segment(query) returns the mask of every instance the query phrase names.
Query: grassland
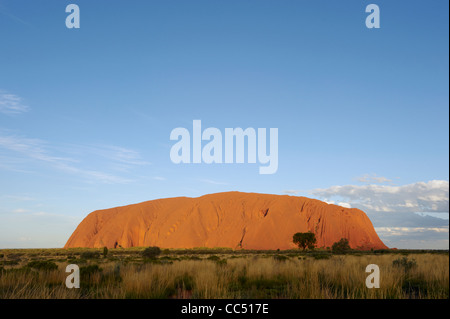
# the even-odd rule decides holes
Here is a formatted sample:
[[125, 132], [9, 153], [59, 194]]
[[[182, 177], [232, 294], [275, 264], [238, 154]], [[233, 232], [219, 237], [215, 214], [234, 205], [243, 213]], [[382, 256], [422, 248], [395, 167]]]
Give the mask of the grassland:
[[[332, 254], [328, 251], [301, 252], [296, 250], [282, 251], [258, 251], [219, 249], [165, 250], [155, 259], [142, 258], [143, 248], [126, 249], [110, 249], [105, 256], [102, 249], [38, 249], [0, 250], [0, 299], [29, 299], [33, 298], [56, 299], [68, 298], [72, 299], [177, 298], [223, 299], [234, 298], [331, 299], [406, 299], [410, 298], [425, 299], [449, 299], [449, 251], [395, 251], [353, 252], [346, 254]], [[65, 270], [68, 264], [78, 264], [81, 272], [81, 289], [67, 289], [64, 283], [68, 274]], [[380, 288], [368, 289], [365, 284], [366, 275], [365, 269], [368, 264], [377, 264], [380, 269]]]

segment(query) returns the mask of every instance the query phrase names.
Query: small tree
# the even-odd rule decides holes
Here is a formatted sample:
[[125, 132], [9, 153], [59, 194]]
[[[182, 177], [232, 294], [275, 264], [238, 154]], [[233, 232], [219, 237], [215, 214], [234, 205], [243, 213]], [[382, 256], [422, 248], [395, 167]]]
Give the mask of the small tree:
[[297, 233], [293, 235], [293, 241], [298, 247], [303, 249], [304, 251], [306, 248], [310, 249], [314, 249], [316, 242], [316, 238], [314, 233], [310, 232], [305, 232], [307, 233]]
[[161, 252], [161, 250], [160, 248], [155, 246], [156, 247], [149, 247], [145, 249], [142, 253], [142, 255], [144, 258], [148, 258], [152, 259], [156, 258]]
[[337, 242], [335, 242], [332, 246], [332, 252], [335, 253], [343, 253], [347, 252], [351, 250], [348, 239], [344, 238], [342, 238]]
[[103, 249], [103, 254], [104, 258], [106, 258], [108, 254], [108, 248], [105, 246]]

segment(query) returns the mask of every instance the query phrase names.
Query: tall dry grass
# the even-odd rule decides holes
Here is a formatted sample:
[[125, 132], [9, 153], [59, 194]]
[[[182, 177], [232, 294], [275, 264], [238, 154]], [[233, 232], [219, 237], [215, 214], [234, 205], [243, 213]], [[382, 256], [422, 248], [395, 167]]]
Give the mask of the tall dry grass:
[[[392, 262], [402, 256], [391, 254], [383, 255], [334, 255], [329, 259], [316, 259], [309, 257], [291, 257], [284, 261], [279, 261], [271, 257], [253, 256], [244, 256], [233, 258], [221, 257], [227, 262], [219, 262], [211, 260], [175, 260], [171, 263], [164, 264], [144, 263], [141, 259], [126, 263], [106, 260], [97, 261], [103, 270], [81, 279], [81, 289], [69, 289], [65, 287], [65, 266], [69, 263], [59, 262], [59, 270], [47, 271], [28, 270], [21, 265], [0, 271], [0, 298], [28, 299], [33, 298], [177, 298], [199, 298], [203, 299], [228, 298], [340, 299], [344, 298], [357, 299], [385, 298], [389, 299], [422, 298], [440, 299], [449, 297], [449, 255], [439, 254], [416, 254], [407, 256], [409, 260], [415, 259], [417, 266], [409, 270], [394, 266]], [[368, 275], [365, 271], [367, 264], [377, 264], [380, 269], [380, 288], [368, 289], [364, 283]]]

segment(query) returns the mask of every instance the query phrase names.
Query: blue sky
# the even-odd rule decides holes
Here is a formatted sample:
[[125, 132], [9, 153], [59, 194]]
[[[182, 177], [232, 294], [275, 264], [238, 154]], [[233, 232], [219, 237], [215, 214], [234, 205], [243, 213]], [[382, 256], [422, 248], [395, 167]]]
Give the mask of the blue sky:
[[[381, 29], [368, 29], [365, 25], [367, 1], [140, 1], [0, 1], [0, 248], [61, 247], [81, 220], [91, 211], [164, 197], [194, 196], [230, 190], [306, 196], [361, 209], [368, 214], [382, 239], [389, 247], [410, 248], [448, 248], [449, 84], [448, 1], [374, 1], [381, 10]], [[201, 119], [203, 128], [278, 128], [279, 158], [278, 172], [271, 175], [258, 175], [258, 164], [173, 164], [170, 159], [170, 132], [178, 126], [191, 130], [194, 119]], [[81, 29], [67, 29], [65, 6], [71, 3], [79, 4], [81, 14]]]

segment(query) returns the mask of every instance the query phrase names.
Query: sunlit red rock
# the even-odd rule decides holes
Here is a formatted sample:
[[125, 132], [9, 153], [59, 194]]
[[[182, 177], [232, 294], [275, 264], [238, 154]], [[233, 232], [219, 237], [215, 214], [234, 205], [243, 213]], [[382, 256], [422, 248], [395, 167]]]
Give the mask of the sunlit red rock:
[[317, 240], [317, 247], [331, 247], [333, 243], [343, 238], [347, 238], [351, 247], [368, 250], [387, 248], [379, 238], [370, 220], [363, 211], [353, 208], [347, 208], [304, 197], [236, 192], [228, 192], [207, 195], [196, 198], [180, 197], [154, 200], [131, 205], [92, 212], [81, 222], [64, 247], [89, 247], [100, 248], [157, 246], [163, 248], [226, 247], [238, 249], [291, 249], [296, 247], [292, 242], [293, 235], [298, 232], [315, 232]]

